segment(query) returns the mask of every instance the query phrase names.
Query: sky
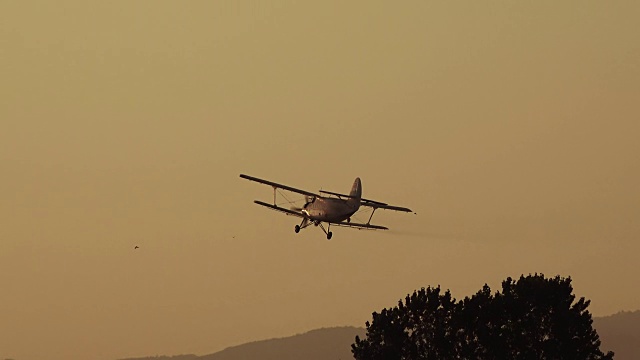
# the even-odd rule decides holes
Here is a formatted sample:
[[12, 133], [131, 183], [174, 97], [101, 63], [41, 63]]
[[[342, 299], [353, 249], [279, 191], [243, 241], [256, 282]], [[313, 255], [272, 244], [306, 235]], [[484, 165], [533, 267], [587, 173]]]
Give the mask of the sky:
[[[210, 1], [62, 2], [8, 0], [0, 2], [0, 358], [21, 360], [106, 359], [181, 353], [207, 354], [249, 341], [292, 335], [317, 328], [346, 325], [363, 326], [373, 312], [392, 305], [416, 288], [441, 285], [459, 299], [475, 294], [486, 282], [496, 291], [504, 279], [531, 273], [572, 276], [575, 295], [592, 300], [590, 310], [596, 317], [640, 308], [637, 257], [640, 252], [640, 143], [640, 32], [637, 24], [640, 8], [638, 1], [526, 2], [499, 1], [303, 2]], [[294, 234], [298, 220], [252, 204], [254, 200], [272, 201], [272, 188], [238, 178], [243, 173], [311, 191], [349, 192], [355, 176], [362, 179], [364, 197], [414, 209], [418, 215], [378, 211], [371, 222], [390, 227], [389, 232], [334, 228], [331, 242], [315, 226]], [[288, 193], [278, 201], [301, 199]]]

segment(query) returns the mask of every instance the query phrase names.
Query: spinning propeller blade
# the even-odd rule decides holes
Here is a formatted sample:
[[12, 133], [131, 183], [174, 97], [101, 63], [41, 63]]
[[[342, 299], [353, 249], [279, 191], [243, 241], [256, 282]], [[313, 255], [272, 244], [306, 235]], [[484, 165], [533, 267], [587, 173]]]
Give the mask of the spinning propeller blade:
[[[314, 201], [316, 197], [305, 195], [305, 206], [306, 208], [306, 204], [308, 204]], [[289, 208], [294, 211], [301, 211], [305, 208], [304, 207], [299, 207], [293, 206]]]

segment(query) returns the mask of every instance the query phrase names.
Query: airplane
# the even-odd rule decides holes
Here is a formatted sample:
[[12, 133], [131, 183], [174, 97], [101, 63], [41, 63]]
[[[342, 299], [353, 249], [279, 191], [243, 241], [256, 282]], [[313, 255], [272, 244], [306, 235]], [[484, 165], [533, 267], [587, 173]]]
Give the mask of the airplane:
[[[295, 233], [311, 225], [319, 226], [326, 235], [328, 240], [332, 239], [331, 225], [372, 230], [389, 230], [383, 226], [370, 224], [373, 215], [377, 209], [393, 210], [403, 212], [413, 212], [410, 208], [389, 205], [381, 202], [362, 198], [362, 186], [360, 178], [355, 179], [349, 195], [322, 190], [318, 192], [335, 197], [325, 196], [243, 174], [239, 174], [241, 178], [271, 186], [274, 192], [273, 205], [256, 199], [254, 203], [285, 214], [302, 218], [301, 223], [294, 228]], [[280, 189], [305, 196], [305, 204], [301, 207], [284, 208], [276, 204], [276, 189]], [[368, 207], [373, 209], [367, 223], [357, 223], [351, 222], [352, 215], [358, 211], [361, 207]], [[327, 229], [322, 225], [327, 222]]]

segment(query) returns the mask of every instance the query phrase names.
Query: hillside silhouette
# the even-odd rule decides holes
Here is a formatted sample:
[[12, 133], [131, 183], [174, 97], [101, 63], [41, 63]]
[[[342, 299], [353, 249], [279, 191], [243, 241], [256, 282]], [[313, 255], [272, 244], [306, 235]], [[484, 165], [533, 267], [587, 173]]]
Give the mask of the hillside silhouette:
[[120, 359], [123, 360], [196, 360], [201, 358], [196, 355], [192, 354], [188, 354], [186, 355], [162, 356], [144, 357], [138, 358], [134, 358]]
[[640, 311], [628, 312], [623, 311], [613, 315], [605, 317], [594, 318], [593, 326], [597, 331], [600, 337], [602, 343], [601, 348], [604, 350], [611, 350], [615, 352], [615, 360], [627, 360], [640, 359]]
[[[314, 360], [353, 359], [351, 347], [356, 335], [361, 337], [365, 336], [365, 329], [354, 327], [335, 327], [315, 330], [289, 337], [257, 341], [231, 347], [215, 353], [201, 356], [193, 355], [159, 356], [122, 359], [120, 360], [243, 360], [248, 359], [271, 360], [305, 359]], [[640, 359], [640, 311], [622, 312], [606, 317], [594, 317], [593, 327], [597, 330], [602, 342], [601, 349], [605, 351], [615, 351], [615, 360], [633, 360]]]
[[189, 355], [182, 355], [174, 357], [150, 357], [122, 359], [123, 360], [232, 360], [249, 359], [272, 360], [294, 360], [303, 359], [307, 360], [348, 359], [353, 359], [351, 352], [351, 347], [356, 335], [363, 337], [366, 331], [362, 328], [352, 327], [337, 327], [333, 328], [324, 328], [289, 337], [257, 341], [227, 348], [219, 352], [203, 356]]

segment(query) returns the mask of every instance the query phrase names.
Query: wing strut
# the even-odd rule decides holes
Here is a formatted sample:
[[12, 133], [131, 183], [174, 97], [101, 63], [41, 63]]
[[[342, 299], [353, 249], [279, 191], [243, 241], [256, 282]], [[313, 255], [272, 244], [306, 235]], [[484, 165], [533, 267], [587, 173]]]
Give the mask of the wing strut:
[[369, 219], [367, 222], [367, 225], [370, 225], [370, 222], [374, 214], [377, 209], [377, 207], [374, 207]]

